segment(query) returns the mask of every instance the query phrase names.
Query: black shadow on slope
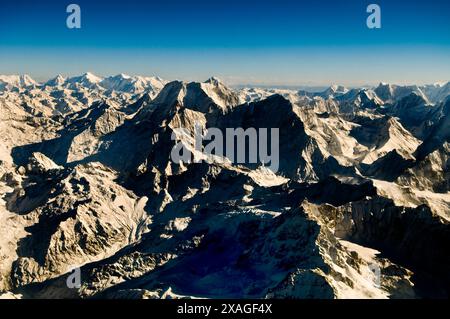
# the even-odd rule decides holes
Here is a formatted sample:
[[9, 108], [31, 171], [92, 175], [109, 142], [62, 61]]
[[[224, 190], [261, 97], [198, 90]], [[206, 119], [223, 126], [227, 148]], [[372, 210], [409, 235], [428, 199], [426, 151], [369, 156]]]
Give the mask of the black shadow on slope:
[[371, 200], [360, 201], [357, 207], [353, 208], [351, 213], [354, 224], [352, 233], [346, 239], [364, 246], [379, 250], [381, 258], [385, 257], [397, 264], [404, 266], [414, 272], [412, 279], [415, 285], [415, 290], [421, 298], [448, 298], [450, 294], [450, 275], [447, 268], [450, 263], [450, 223], [441, 221], [439, 217], [435, 216], [428, 207], [424, 205], [416, 208], [397, 207], [392, 200], [379, 197], [381, 199], [374, 204]]
[[97, 119], [104, 114], [105, 110], [110, 107], [106, 103], [96, 102], [88, 108], [69, 115], [63, 122], [64, 128], [58, 132], [59, 137], [41, 142], [21, 146], [17, 146], [12, 149], [11, 155], [15, 164], [19, 166], [26, 165], [33, 152], [39, 152], [45, 155], [54, 161], [56, 164], [66, 166], [67, 162], [68, 153], [73, 140], [76, 136], [94, 124]]

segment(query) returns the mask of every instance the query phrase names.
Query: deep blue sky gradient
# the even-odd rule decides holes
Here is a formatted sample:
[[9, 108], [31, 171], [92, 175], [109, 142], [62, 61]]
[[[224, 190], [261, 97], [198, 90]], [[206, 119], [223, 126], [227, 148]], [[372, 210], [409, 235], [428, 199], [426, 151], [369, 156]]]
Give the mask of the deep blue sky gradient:
[[[157, 75], [171, 79], [201, 80], [215, 74], [230, 83], [295, 84], [317, 84], [342, 83], [348, 85], [369, 84], [381, 81], [404, 83], [417, 83], [450, 80], [450, 1], [446, 0], [330, 0], [318, 1], [270, 0], [148, 1], [91, 1], [81, 0], [61, 1], [0, 0], [0, 73], [27, 73], [41, 80], [59, 73], [70, 75], [90, 71], [104, 75], [123, 72], [132, 74]], [[66, 6], [70, 3], [80, 4], [82, 11], [82, 29], [72, 31], [66, 27]], [[378, 3], [382, 9], [382, 30], [371, 30], [366, 27], [366, 6], [371, 3]]]

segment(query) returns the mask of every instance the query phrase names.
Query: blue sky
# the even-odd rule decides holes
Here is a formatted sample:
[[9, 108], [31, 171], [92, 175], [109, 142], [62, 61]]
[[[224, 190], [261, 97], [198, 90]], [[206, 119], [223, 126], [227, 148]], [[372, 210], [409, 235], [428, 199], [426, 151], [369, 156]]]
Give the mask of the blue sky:
[[[123, 73], [161, 76], [168, 79], [203, 80], [212, 75], [218, 76], [230, 84], [323, 85], [334, 83], [349, 85], [374, 84], [381, 81], [400, 83], [425, 83], [450, 80], [450, 1], [446, 0], [339, 0], [331, 1], [269, 0], [147, 1], [128, 0], [124, 1], [58, 1], [0, 0], [0, 74], [27, 73], [41, 81], [56, 74], [72, 75], [90, 71], [100, 75]], [[372, 31], [366, 27], [366, 6], [371, 3], [380, 4], [382, 11], [382, 29]], [[77, 2], [81, 8], [82, 28], [78, 30], [66, 28], [66, 5]]]

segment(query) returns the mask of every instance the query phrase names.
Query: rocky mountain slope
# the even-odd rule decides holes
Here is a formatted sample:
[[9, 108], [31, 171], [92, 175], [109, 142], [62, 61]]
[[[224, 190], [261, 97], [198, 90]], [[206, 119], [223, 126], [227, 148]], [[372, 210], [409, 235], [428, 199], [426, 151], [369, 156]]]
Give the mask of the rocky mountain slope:
[[[57, 77], [41, 84], [26, 76], [0, 76], [0, 296], [22, 298], [414, 298], [448, 298], [450, 291], [450, 195], [448, 114], [450, 109], [449, 85], [405, 86], [382, 84], [374, 88], [348, 88], [333, 86], [323, 92], [249, 88], [233, 90], [214, 77], [203, 83], [167, 82], [162, 79], [121, 75], [103, 78], [88, 73], [72, 78]], [[188, 143], [197, 125], [204, 132], [214, 129], [278, 129], [279, 166], [272, 171], [264, 161], [238, 163], [217, 154], [198, 162], [174, 162], [170, 153], [180, 140]], [[80, 269], [80, 287], [69, 287], [66, 282], [73, 269]], [[190, 146], [192, 154], [199, 151]]]

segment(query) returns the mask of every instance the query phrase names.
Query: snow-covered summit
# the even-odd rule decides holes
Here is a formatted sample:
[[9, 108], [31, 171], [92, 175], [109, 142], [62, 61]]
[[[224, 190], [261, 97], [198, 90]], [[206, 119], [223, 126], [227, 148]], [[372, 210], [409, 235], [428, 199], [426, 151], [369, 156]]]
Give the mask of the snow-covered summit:
[[29, 75], [25, 74], [23, 75], [0, 75], [0, 90], [3, 89], [24, 88], [30, 87], [39, 85], [37, 84], [39, 83], [32, 79]]

